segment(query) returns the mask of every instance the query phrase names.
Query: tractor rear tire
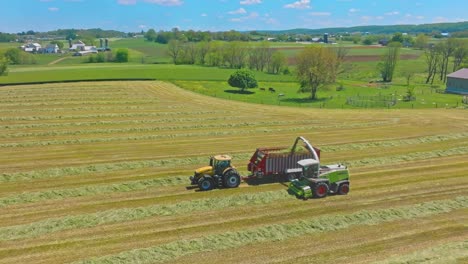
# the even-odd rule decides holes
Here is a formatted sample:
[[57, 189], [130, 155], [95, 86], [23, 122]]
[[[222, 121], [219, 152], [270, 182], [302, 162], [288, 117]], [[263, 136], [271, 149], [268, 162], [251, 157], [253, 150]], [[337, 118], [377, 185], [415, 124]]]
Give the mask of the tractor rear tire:
[[348, 194], [349, 190], [349, 183], [343, 183], [339, 185], [338, 190], [338, 194], [340, 195], [344, 195]]
[[201, 191], [208, 191], [213, 189], [214, 187], [214, 182], [212, 178], [205, 177], [201, 177], [198, 182], [198, 186]]
[[316, 183], [313, 193], [314, 197], [317, 198], [323, 198], [327, 196], [329, 191], [329, 186], [324, 182], [320, 182]]
[[223, 177], [223, 186], [226, 188], [235, 188], [239, 186], [240, 184], [241, 179], [239, 173], [235, 170], [233, 169], [226, 172]]

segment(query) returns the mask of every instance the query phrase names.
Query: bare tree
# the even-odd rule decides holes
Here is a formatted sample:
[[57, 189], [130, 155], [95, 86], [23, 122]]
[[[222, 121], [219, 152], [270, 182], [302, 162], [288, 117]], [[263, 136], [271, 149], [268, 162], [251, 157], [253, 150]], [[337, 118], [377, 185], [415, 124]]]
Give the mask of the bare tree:
[[174, 39], [169, 41], [168, 46], [167, 52], [168, 54], [172, 59], [174, 64], [177, 64], [179, 58], [182, 52], [183, 48], [181, 41]]
[[349, 52], [349, 48], [345, 47], [340, 45], [340, 46], [333, 48], [334, 53], [335, 52], [337, 60], [336, 59], [335, 69], [336, 75], [335, 74], [335, 79], [336, 81], [336, 76], [344, 71], [344, 69], [341, 69], [341, 67], [345, 59]]
[[468, 57], [468, 42], [465, 40], [457, 40], [457, 44], [453, 53], [454, 60], [453, 63], [453, 71], [454, 71], [458, 70], [463, 61]]
[[195, 44], [196, 43], [190, 42], [183, 44], [183, 50], [184, 62], [190, 64], [195, 64], [197, 57], [198, 50]]
[[440, 52], [438, 48], [439, 47], [432, 46], [427, 49], [426, 48], [424, 52], [427, 65], [427, 72], [428, 74], [426, 80], [426, 84], [430, 83], [429, 82], [433, 83], [434, 77], [437, 73], [438, 66], [440, 62]]
[[437, 45], [440, 51], [441, 56], [441, 60], [439, 66], [440, 81], [446, 82], [448, 67], [449, 60], [455, 50], [456, 44], [456, 39], [452, 38], [440, 43]]
[[401, 49], [401, 43], [397, 42], [393, 42], [389, 44], [387, 48], [387, 52], [383, 55], [381, 64], [380, 62], [378, 66], [378, 67], [384, 82], [391, 82], [393, 78], [393, 76], [397, 63], [399, 59], [400, 47]]
[[199, 62], [202, 66], [203, 65], [206, 63], [206, 59], [207, 55], [209, 52], [211, 47], [210, 42], [206, 41], [202, 41], [197, 44], [197, 48], [198, 52], [197, 53], [199, 58]]

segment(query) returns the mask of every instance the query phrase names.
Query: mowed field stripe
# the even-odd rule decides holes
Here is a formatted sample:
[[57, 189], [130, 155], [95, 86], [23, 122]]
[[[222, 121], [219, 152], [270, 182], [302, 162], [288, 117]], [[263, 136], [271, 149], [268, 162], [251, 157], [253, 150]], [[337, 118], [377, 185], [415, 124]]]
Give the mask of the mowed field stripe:
[[[464, 235], [467, 208], [450, 209], [435, 206], [435, 214], [410, 216], [387, 221], [381, 210], [392, 208], [414, 208], [432, 201], [458, 201], [454, 197], [462, 196], [466, 201], [468, 144], [468, 117], [465, 111], [457, 109], [398, 110], [359, 109], [337, 110], [255, 105], [203, 96], [163, 82], [99, 82], [93, 83], [51, 84], [4, 87], [0, 90], [0, 144], [25, 144], [3, 147], [0, 167], [0, 263], [65, 263], [102, 257], [114, 260], [119, 254], [136, 261], [143, 255], [131, 253], [172, 246], [213, 236], [215, 241], [227, 234], [257, 231], [278, 226], [294, 229], [300, 223], [322, 219], [341, 219], [355, 223], [356, 214], [370, 212], [375, 223], [356, 224], [333, 230], [315, 231], [275, 240], [274, 236], [257, 243], [247, 234], [247, 243], [236, 242], [235, 246], [209, 252], [198, 248], [183, 257], [172, 255], [168, 262], [196, 263], [217, 262], [308, 262], [312, 259], [336, 262], [371, 262], [399, 253], [406, 254], [460, 240]], [[273, 182], [257, 185], [244, 183], [238, 188], [201, 192], [186, 187], [194, 169], [207, 164], [209, 156], [223, 153], [232, 155], [234, 164], [245, 174], [245, 164], [257, 147], [290, 146], [299, 134], [322, 149], [322, 165], [346, 161], [351, 170], [351, 192], [348, 196], [331, 195], [324, 199], [300, 200], [288, 195], [285, 184]], [[178, 254], [177, 251], [164, 251], [163, 254]], [[340, 254], [331, 254], [334, 246]], [[406, 215], [399, 210], [396, 215]], [[241, 256], [231, 256], [240, 251]]]
[[279, 241], [320, 232], [329, 232], [347, 228], [356, 225], [374, 225], [386, 222], [423, 217], [446, 213], [459, 209], [468, 208], [468, 197], [463, 196], [452, 200], [442, 200], [402, 207], [396, 207], [371, 211], [366, 210], [346, 215], [338, 215], [318, 217], [310, 220], [303, 220], [296, 223], [271, 225], [258, 228], [235, 232], [230, 232], [219, 234], [208, 235], [204, 237], [190, 240], [177, 241], [156, 247], [140, 249], [136, 249], [118, 254], [113, 256], [108, 256], [76, 262], [85, 264], [94, 263], [127, 263], [131, 262], [146, 263], [173, 261], [179, 257], [205, 251], [221, 250], [253, 243], [262, 243], [270, 241]]

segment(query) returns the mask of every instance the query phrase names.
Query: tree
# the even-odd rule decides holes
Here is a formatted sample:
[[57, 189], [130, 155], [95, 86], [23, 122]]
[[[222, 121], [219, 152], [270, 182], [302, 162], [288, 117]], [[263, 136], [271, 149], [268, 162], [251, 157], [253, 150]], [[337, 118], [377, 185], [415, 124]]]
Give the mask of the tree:
[[438, 43], [437, 47], [440, 51], [441, 57], [441, 61], [439, 65], [439, 69], [440, 79], [441, 81], [446, 82], [448, 67], [449, 60], [455, 50], [456, 46], [456, 39], [452, 38], [449, 38], [448, 40]]
[[123, 63], [124, 62], [128, 62], [128, 58], [129, 58], [128, 54], [128, 50], [126, 49], [119, 49], [116, 51], [115, 58], [115, 62]]
[[199, 63], [202, 65], [204, 65], [206, 61], [207, 54], [209, 53], [211, 46], [210, 47], [210, 42], [206, 41], [202, 41], [197, 44], [197, 52], [199, 59]]
[[430, 81], [432, 85], [433, 84], [434, 78], [437, 72], [438, 66], [440, 62], [440, 53], [438, 48], [433, 46], [425, 50], [425, 52], [424, 52], [427, 65], [427, 70], [428, 74], [426, 79], [426, 83], [427, 85]]
[[4, 57], [0, 57], [0, 76], [5, 75], [7, 73], [8, 69], [8, 60]]
[[362, 41], [363, 45], [372, 45], [373, 43], [373, 39], [369, 37], [367, 37]]
[[150, 29], [145, 33], [144, 37], [149, 41], [155, 41], [158, 35], [157, 34], [155, 30], [151, 28], [152, 29]]
[[386, 53], [383, 55], [382, 60], [383, 61], [378, 64], [378, 68], [381, 74], [382, 78], [384, 82], [390, 82], [392, 81], [394, 72], [399, 58], [399, 54], [401, 46], [401, 43], [397, 42], [393, 42], [388, 45]]
[[195, 64], [197, 57], [198, 50], [194, 42], [189, 42], [184, 44], [183, 47], [183, 52], [184, 62], [188, 64]]
[[282, 68], [286, 65], [287, 61], [285, 56], [282, 52], [278, 51], [277, 51], [275, 52], [274, 52], [271, 59], [271, 63], [269, 64], [268, 71], [269, 73], [278, 74], [279, 74]]
[[457, 40], [457, 44], [453, 53], [454, 60], [453, 61], [453, 71], [460, 69], [460, 66], [465, 59], [466, 58], [468, 57], [468, 42], [465, 40]]
[[236, 41], [234, 41], [227, 44], [224, 49], [224, 60], [228, 65], [231, 68], [235, 68], [239, 69], [243, 67], [245, 65], [245, 61], [247, 54], [248, 50], [246, 44], [242, 42]]
[[394, 34], [391, 39], [391, 42], [398, 42], [403, 43], [404, 39], [403, 34], [399, 32], [398, 32]]
[[257, 80], [256, 80], [254, 75], [251, 71], [244, 69], [240, 69], [242, 70], [238, 70], [232, 74], [228, 80], [228, 84], [233, 87], [239, 88], [242, 93], [247, 88], [254, 88], [258, 86]]
[[337, 55], [332, 49], [319, 46], [314, 46], [303, 49], [297, 56], [297, 76], [301, 86], [300, 92], [311, 92], [311, 99], [316, 100], [316, 93], [319, 88], [327, 84], [333, 83], [336, 77], [336, 65]]
[[183, 47], [182, 43], [179, 40], [173, 39], [169, 41], [167, 52], [170, 57], [171, 57], [174, 64], [177, 64], [179, 58], [182, 52]]
[[429, 38], [424, 34], [418, 34], [415, 41], [415, 48], [422, 49], [426, 48]]
[[13, 65], [22, 64], [21, 61], [21, 52], [19, 49], [15, 48], [11, 48], [7, 50], [6, 50], [4, 54], [5, 59], [11, 64]]

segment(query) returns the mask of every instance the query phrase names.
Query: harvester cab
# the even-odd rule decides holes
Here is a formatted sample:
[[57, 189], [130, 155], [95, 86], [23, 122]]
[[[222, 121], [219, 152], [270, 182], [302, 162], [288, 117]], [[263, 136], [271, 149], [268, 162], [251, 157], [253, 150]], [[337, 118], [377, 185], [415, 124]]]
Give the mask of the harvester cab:
[[240, 175], [235, 168], [231, 163], [232, 158], [228, 155], [217, 155], [210, 158], [209, 166], [202, 167], [195, 170], [194, 176], [189, 177], [192, 185], [198, 185], [199, 189], [203, 191], [207, 191], [218, 187], [235, 188], [239, 186], [241, 179]]

